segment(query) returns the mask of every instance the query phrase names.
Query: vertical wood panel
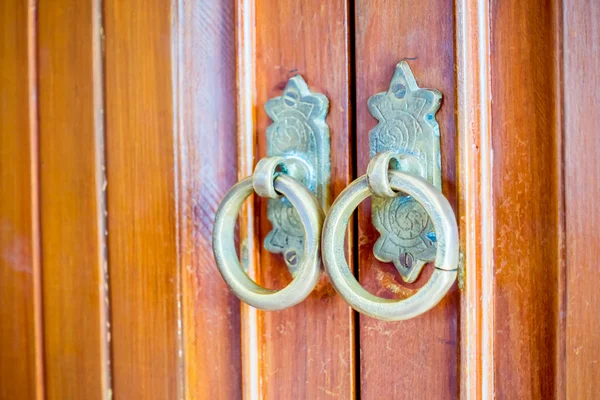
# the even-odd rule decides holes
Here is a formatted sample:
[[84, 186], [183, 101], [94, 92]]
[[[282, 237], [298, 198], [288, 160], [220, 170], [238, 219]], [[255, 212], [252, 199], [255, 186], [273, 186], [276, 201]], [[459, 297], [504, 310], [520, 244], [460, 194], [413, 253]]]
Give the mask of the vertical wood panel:
[[494, 390], [497, 397], [528, 399], [552, 398], [555, 392], [558, 316], [559, 270], [562, 266], [560, 247], [561, 223], [561, 130], [558, 116], [559, 104], [557, 59], [559, 55], [557, 43], [557, 1], [492, 1], [490, 10], [491, 32], [491, 73], [493, 169], [494, 247], [493, 251], [494, 273], [494, 351]]
[[212, 231], [215, 211], [224, 195], [237, 180], [235, 43], [234, 2], [188, 0], [179, 3], [177, 30], [179, 48], [177, 60], [178, 76], [178, 122], [180, 177], [179, 200], [183, 302], [183, 332], [186, 381], [185, 396], [189, 399], [241, 399], [240, 316], [239, 301], [230, 291], [218, 272], [212, 254]]
[[106, 134], [108, 189], [108, 243], [110, 275], [113, 383], [114, 397], [125, 399], [173, 399], [178, 397], [179, 356], [178, 333], [178, 267], [176, 231], [175, 162], [172, 72], [171, 2], [163, 0], [131, 1], [106, 0], [104, 4], [105, 31]]
[[[327, 120], [331, 130], [331, 198], [335, 198], [351, 180], [352, 167], [351, 102], [350, 95], [348, 6], [344, 0], [325, 2], [300, 2], [286, 1], [256, 1], [256, 64], [258, 157], [264, 157], [266, 152], [266, 128], [271, 122], [264, 110], [264, 102], [275, 96], [280, 96], [289, 78], [297, 74], [303, 76], [311, 90], [325, 94], [330, 100], [330, 109]], [[279, 312], [262, 312], [260, 355], [262, 362], [262, 392], [265, 398], [352, 398], [354, 394], [354, 356], [353, 315], [351, 309], [337, 294], [325, 277], [310, 296], [297, 306]], [[280, 288], [289, 283], [291, 277], [280, 255], [273, 255], [262, 248], [259, 275], [259, 282], [269, 288]], [[261, 201], [261, 239], [272, 229], [267, 219], [266, 201]]]
[[463, 258], [460, 328], [460, 399], [489, 399], [493, 394], [493, 369], [490, 365], [493, 361], [493, 316], [490, 310], [493, 303], [493, 281], [492, 258], [493, 241], [491, 195], [491, 152], [489, 65], [489, 2], [477, 0], [455, 0], [456, 18], [457, 120], [457, 186], [459, 218], [459, 228]]
[[[236, 0], [235, 20], [236, 30], [236, 64], [238, 147], [238, 180], [252, 175], [254, 166], [257, 143], [256, 118], [256, 81], [255, 27], [256, 17], [254, 0]], [[259, 315], [261, 311], [241, 301], [240, 306], [242, 370], [242, 398], [247, 399], [254, 399], [263, 398], [261, 379], [261, 363], [258, 345], [262, 334], [261, 329], [262, 325]], [[257, 212], [257, 198], [253, 195], [253, 199], [245, 202], [239, 215], [239, 238], [241, 245], [240, 250], [245, 252], [245, 268], [249, 277], [256, 281], [258, 276], [260, 254], [257, 250], [260, 246], [260, 216]]]
[[[454, 13], [451, 1], [427, 0], [412, 3], [406, 10], [397, 2], [358, 0], [356, 4], [356, 57], [357, 139], [358, 175], [365, 173], [369, 158], [369, 132], [377, 122], [368, 112], [367, 101], [370, 96], [387, 90], [396, 64], [407, 57], [420, 87], [439, 89], [443, 95], [443, 102], [437, 117], [440, 127], [441, 139], [442, 189], [451, 204], [455, 204], [455, 128]], [[452, 399], [458, 396], [458, 337], [459, 297], [457, 289], [451, 289], [439, 305], [422, 316], [402, 322], [386, 322], [360, 315], [361, 379], [361, 399], [398, 398], [419, 398]], [[431, 270], [427, 266], [416, 284], [406, 287], [392, 263], [381, 263], [375, 259], [372, 250], [378, 234], [371, 222], [371, 204], [368, 199], [359, 206], [359, 277], [366, 290], [383, 297], [396, 298], [394, 292], [406, 294], [429, 278]]]
[[27, 1], [3, 1], [0, 7], [0, 191], [1, 195], [0, 212], [0, 399], [41, 399], [43, 395], [42, 366], [43, 356], [41, 352], [39, 290], [39, 246], [37, 189], [37, 116], [35, 92], [35, 54], [31, 50], [35, 45], [35, 30], [33, 13]]
[[566, 223], [567, 265], [565, 365], [566, 377], [566, 399], [593, 399], [600, 391], [600, 297], [597, 286], [600, 279], [600, 269], [597, 264], [600, 259], [600, 212], [597, 205], [600, 194], [600, 135], [598, 131], [600, 124], [600, 72], [598, 68], [600, 64], [600, 3], [594, 1], [576, 2], [565, 0], [563, 9], [564, 17], [564, 115]]
[[95, 126], [100, 115], [96, 108], [94, 93], [101, 83], [94, 80], [94, 49], [99, 38], [94, 37], [94, 26], [99, 11], [93, 1], [62, 0], [58, 2], [41, 2], [38, 13], [39, 35], [38, 43], [39, 77], [40, 157], [40, 190], [43, 282], [44, 339], [46, 374], [46, 394], [48, 399], [84, 398], [99, 399], [107, 395], [107, 348], [105, 340], [106, 318], [101, 246], [103, 240], [101, 202], [99, 195], [101, 184], [101, 165], [97, 156], [100, 144]]

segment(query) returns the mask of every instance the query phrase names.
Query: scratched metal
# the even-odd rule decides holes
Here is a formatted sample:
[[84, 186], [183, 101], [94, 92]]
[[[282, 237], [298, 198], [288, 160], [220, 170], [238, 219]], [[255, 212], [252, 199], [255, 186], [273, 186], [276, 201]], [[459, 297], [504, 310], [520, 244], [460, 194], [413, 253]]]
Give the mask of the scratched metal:
[[[330, 137], [329, 128], [325, 120], [329, 107], [329, 101], [324, 95], [311, 92], [303, 78], [297, 74], [288, 81], [282, 96], [271, 99], [265, 104], [265, 110], [273, 122], [267, 129], [267, 156], [282, 156], [285, 160], [284, 172], [298, 179], [317, 196], [323, 209], [327, 210], [329, 203], [330, 163]], [[264, 248], [273, 253], [281, 253], [292, 275], [300, 264], [305, 235], [297, 212], [285, 197], [278, 199], [270, 200], [268, 206], [268, 218], [273, 228], [264, 240]]]
[[[442, 95], [438, 90], [419, 88], [408, 64], [404, 60], [397, 65], [388, 90], [370, 97], [368, 101], [369, 111], [379, 122], [369, 134], [371, 159], [378, 153], [391, 150], [401, 155], [400, 161], [391, 167], [421, 176], [430, 182], [441, 191], [440, 140], [439, 127], [434, 115], [440, 107]], [[393, 198], [374, 197], [372, 201], [372, 222], [380, 235], [374, 246], [373, 252], [376, 258], [384, 262], [393, 262], [405, 282], [412, 282], [416, 280], [425, 264], [434, 260], [436, 253], [436, 235], [430, 218], [423, 207], [410, 196], [400, 196]]]

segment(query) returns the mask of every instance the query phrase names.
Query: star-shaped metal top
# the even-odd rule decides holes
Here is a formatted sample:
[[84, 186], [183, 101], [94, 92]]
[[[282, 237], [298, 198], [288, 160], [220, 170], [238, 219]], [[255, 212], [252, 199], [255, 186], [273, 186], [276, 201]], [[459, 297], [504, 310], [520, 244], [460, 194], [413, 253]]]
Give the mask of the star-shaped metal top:
[[[326, 211], [329, 201], [330, 161], [330, 139], [329, 128], [325, 120], [329, 107], [329, 101], [324, 95], [311, 92], [304, 80], [299, 74], [289, 80], [281, 96], [270, 99], [265, 105], [265, 110], [273, 122], [267, 129], [267, 156], [281, 156], [285, 158], [286, 173], [297, 179], [314, 192], [322, 206]], [[264, 240], [264, 245], [267, 250], [274, 253], [283, 253], [284, 259], [293, 275], [300, 262], [303, 248], [304, 232], [296, 211], [286, 198], [269, 201], [268, 218], [274, 227]]]
[[[435, 114], [440, 107], [442, 95], [437, 89], [423, 89], [419, 87], [409, 66], [404, 60], [396, 66], [388, 91], [377, 94], [368, 99], [369, 112], [380, 122], [369, 133], [371, 158], [381, 152], [391, 150], [401, 155], [401, 160], [396, 167], [402, 171], [421, 176], [441, 190], [440, 140], [438, 123], [435, 119]], [[377, 259], [386, 262], [393, 262], [403, 279], [408, 282], [415, 281], [424, 265], [434, 260], [436, 251], [436, 238], [431, 220], [421, 205], [409, 196], [400, 196], [390, 199], [375, 197], [372, 202], [372, 222], [381, 235], [374, 247], [374, 254]]]

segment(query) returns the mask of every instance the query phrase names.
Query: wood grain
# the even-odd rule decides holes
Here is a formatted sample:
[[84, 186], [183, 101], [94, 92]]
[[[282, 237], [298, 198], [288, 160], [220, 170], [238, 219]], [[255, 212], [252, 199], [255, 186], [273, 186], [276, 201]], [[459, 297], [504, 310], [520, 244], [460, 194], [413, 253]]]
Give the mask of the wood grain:
[[[256, 19], [255, 0], [236, 0], [235, 19], [236, 46], [237, 134], [238, 179], [243, 179], [253, 174], [257, 142], [256, 119], [256, 62], [255, 45]], [[262, 335], [262, 323], [260, 319], [260, 310], [240, 301], [240, 317], [242, 385], [242, 399], [257, 399], [264, 398], [262, 391], [261, 378], [262, 370], [258, 344]], [[261, 246], [260, 239], [260, 215], [257, 211], [257, 196], [252, 196], [251, 200], [246, 201], [239, 214], [239, 232], [240, 254], [244, 254], [245, 268], [246, 272], [251, 279], [257, 282], [259, 273], [260, 251], [256, 250]]]
[[460, 399], [487, 399], [493, 395], [493, 315], [491, 311], [493, 303], [493, 278], [492, 257], [493, 241], [492, 210], [491, 164], [490, 160], [492, 139], [490, 122], [491, 100], [489, 82], [490, 65], [489, 46], [489, 2], [476, 0], [456, 0], [455, 4], [457, 93], [457, 184], [460, 242], [463, 258], [461, 301], [460, 330]]
[[[396, 64], [407, 57], [420, 87], [439, 89], [444, 96], [442, 106], [437, 115], [441, 134], [442, 185], [444, 194], [452, 205], [456, 204], [455, 181], [455, 125], [454, 16], [452, 2], [433, 0], [420, 1], [411, 5], [410, 12], [399, 12], [399, 5], [395, 2], [358, 0], [355, 7], [356, 29], [356, 55], [357, 141], [358, 175], [365, 173], [369, 158], [369, 132], [377, 122], [368, 112], [367, 99], [374, 94], [387, 90]], [[458, 337], [459, 297], [457, 289], [451, 289], [439, 305], [422, 316], [402, 322], [385, 322], [360, 315], [361, 383], [361, 399], [398, 398], [419, 398], [452, 399], [458, 397]], [[395, 298], [394, 292], [410, 293], [393, 265], [381, 263], [374, 258], [372, 250], [378, 234], [371, 222], [371, 205], [369, 199], [359, 206], [359, 277], [366, 290], [383, 297]], [[425, 282], [432, 270], [426, 268], [416, 284], [409, 286], [412, 290]]]
[[37, 115], [35, 76], [35, 19], [28, 2], [18, 1], [3, 1], [0, 7], [0, 189], [1, 196], [0, 212], [0, 399], [43, 399], [43, 362], [41, 328], [38, 200]]
[[[327, 121], [331, 130], [331, 198], [335, 198], [352, 179], [352, 135], [350, 130], [352, 114], [352, 102], [350, 98], [349, 11], [347, 3], [341, 0], [326, 2], [300, 2], [286, 0], [256, 2], [256, 76], [257, 104], [261, 106], [257, 111], [258, 158], [266, 155], [266, 128], [271, 123], [262, 106], [268, 99], [280, 95], [290, 77], [301, 74], [312, 91], [325, 94], [331, 103]], [[280, 399], [295, 398], [351, 398], [355, 395], [354, 378], [354, 328], [352, 311], [324, 278], [310, 296], [299, 305], [279, 312], [261, 312], [262, 321], [259, 353], [262, 361], [262, 391], [264, 398]], [[281, 256], [269, 253], [259, 244], [261, 251], [259, 283], [271, 288], [281, 288], [291, 280]], [[272, 227], [267, 219], [266, 201], [261, 201], [261, 238], [265, 237]], [[352, 260], [352, 249], [347, 256]]]
[[490, 10], [491, 32], [491, 47], [492, 141], [493, 145], [492, 166], [494, 243], [493, 254], [494, 271], [493, 342], [494, 393], [499, 398], [539, 399], [554, 397], [557, 369], [555, 359], [558, 346], [560, 269], [563, 265], [560, 247], [562, 209], [561, 202], [561, 154], [560, 93], [556, 82], [560, 78], [557, 59], [560, 55], [556, 34], [559, 8], [558, 2], [509, 0], [492, 2]]
[[180, 394], [182, 377], [179, 372], [178, 313], [178, 293], [179, 279], [176, 228], [175, 157], [172, 70], [171, 2], [158, 0], [125, 2], [110, 0], [104, 2], [106, 109], [106, 154], [108, 182], [108, 243], [110, 276], [113, 384], [114, 397], [125, 399], [176, 399]]
[[564, 115], [566, 230], [567, 258], [566, 269], [566, 281], [567, 285], [565, 302], [566, 326], [565, 351], [566, 399], [591, 399], [597, 397], [600, 390], [600, 298], [597, 287], [600, 276], [598, 265], [600, 258], [600, 215], [597, 204], [600, 193], [600, 135], [597, 130], [600, 125], [600, 72], [598, 68], [600, 61], [600, 3], [592, 1], [582, 2], [564, 1], [564, 41], [563, 45], [564, 65]]
[[237, 180], [236, 121], [236, 81], [234, 11], [233, 2], [195, 0], [179, 3], [177, 30], [179, 48], [177, 61], [178, 81], [178, 107], [177, 113], [179, 146], [180, 256], [182, 268], [183, 342], [186, 380], [185, 397], [189, 399], [237, 399], [242, 397], [240, 342], [240, 304], [220, 276], [212, 255], [212, 231], [215, 213], [222, 198]]
[[40, 134], [40, 191], [43, 279], [44, 342], [46, 375], [46, 398], [51, 399], [79, 398], [94, 399], [104, 398], [108, 392], [106, 332], [107, 328], [102, 249], [104, 240], [100, 191], [102, 183], [102, 166], [97, 156], [102, 132], [97, 130], [101, 104], [95, 104], [94, 91], [100, 87], [94, 75], [95, 47], [100, 38], [95, 36], [94, 25], [98, 10], [93, 1], [62, 0], [54, 3], [40, 3], [38, 11], [38, 82]]

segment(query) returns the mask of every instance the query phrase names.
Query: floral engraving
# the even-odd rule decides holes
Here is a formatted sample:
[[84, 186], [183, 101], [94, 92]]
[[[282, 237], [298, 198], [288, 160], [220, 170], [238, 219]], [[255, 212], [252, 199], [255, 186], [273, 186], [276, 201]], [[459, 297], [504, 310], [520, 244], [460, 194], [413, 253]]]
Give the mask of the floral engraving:
[[[380, 122], [369, 132], [370, 150], [371, 158], [380, 152], [391, 150], [401, 154], [403, 159], [396, 167], [403, 171], [419, 175], [441, 190], [440, 141], [438, 124], [434, 116], [440, 106], [442, 95], [438, 90], [419, 88], [408, 64], [403, 60], [397, 66], [388, 91], [377, 94], [368, 99], [369, 112]], [[422, 206], [411, 197], [402, 195], [391, 199], [372, 197], [372, 222], [381, 236], [377, 239], [373, 250], [376, 258], [384, 262], [393, 262], [405, 282], [415, 281], [426, 263], [434, 260], [436, 252], [436, 238], [433, 225], [430, 218]]]
[[[302, 77], [297, 74], [288, 81], [282, 96], [271, 99], [265, 104], [265, 110], [273, 122], [267, 129], [267, 156], [284, 156], [286, 172], [301, 182], [317, 196], [324, 210], [327, 208], [329, 199], [328, 191], [330, 178], [330, 147], [329, 128], [325, 121], [329, 106], [328, 100], [324, 95], [311, 92]], [[282, 198], [268, 201], [268, 218], [272, 225], [272, 229], [264, 241], [265, 248], [272, 253], [282, 253], [285, 261], [293, 275], [302, 260], [304, 233], [299, 217], [295, 209], [286, 198]]]

